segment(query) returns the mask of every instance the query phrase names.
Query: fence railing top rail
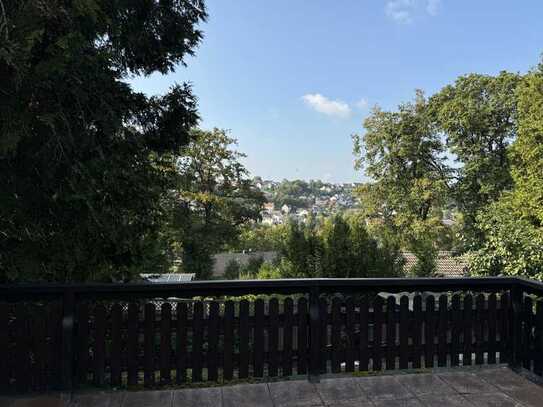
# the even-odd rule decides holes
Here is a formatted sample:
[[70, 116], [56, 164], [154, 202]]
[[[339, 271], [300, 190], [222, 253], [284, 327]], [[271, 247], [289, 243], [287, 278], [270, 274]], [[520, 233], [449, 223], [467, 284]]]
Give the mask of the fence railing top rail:
[[530, 290], [543, 292], [543, 283], [512, 277], [481, 277], [479, 278], [370, 278], [338, 279], [338, 278], [258, 280], [195, 281], [175, 284], [165, 283], [123, 283], [101, 284], [96, 283], [78, 284], [18, 284], [0, 285], [0, 299], [37, 298], [58, 297], [70, 290], [78, 298], [132, 298], [136, 297], [147, 298], [164, 298], [180, 296], [190, 297], [201, 296], [262, 294], [307, 294], [316, 289], [322, 293], [345, 292], [399, 292], [473, 290], [491, 290], [508, 289], [518, 284]]

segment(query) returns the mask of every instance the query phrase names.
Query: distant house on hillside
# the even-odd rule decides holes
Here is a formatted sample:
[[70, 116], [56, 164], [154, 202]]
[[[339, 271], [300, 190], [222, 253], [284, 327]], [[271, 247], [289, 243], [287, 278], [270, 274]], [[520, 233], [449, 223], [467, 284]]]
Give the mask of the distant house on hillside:
[[[462, 256], [453, 256], [452, 251], [439, 251], [436, 261], [436, 277], [451, 278], [460, 278], [469, 276], [469, 271], [466, 259]], [[417, 260], [416, 256], [410, 252], [401, 252], [405, 260], [403, 271], [407, 274], [411, 271], [412, 267], [416, 264]]]

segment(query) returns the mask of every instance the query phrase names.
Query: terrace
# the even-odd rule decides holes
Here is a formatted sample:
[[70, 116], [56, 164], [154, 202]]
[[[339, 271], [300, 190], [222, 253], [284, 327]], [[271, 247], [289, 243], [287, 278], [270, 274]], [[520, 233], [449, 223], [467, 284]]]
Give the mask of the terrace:
[[1, 363], [0, 380], [5, 405], [47, 405], [162, 406], [284, 406], [288, 405], [431, 406], [436, 405], [535, 406], [543, 400], [543, 388], [524, 378], [538, 379], [543, 373], [543, 284], [516, 278], [472, 278], [468, 279], [331, 279], [201, 282], [166, 284], [0, 286]]

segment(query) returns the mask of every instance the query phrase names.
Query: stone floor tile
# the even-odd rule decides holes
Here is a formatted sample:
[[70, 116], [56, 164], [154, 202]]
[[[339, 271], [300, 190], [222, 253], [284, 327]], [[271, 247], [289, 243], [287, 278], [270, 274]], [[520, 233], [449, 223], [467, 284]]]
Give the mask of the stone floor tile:
[[523, 406], [528, 407], [541, 407], [543, 404], [543, 388], [537, 385], [532, 383], [532, 384], [516, 389], [512, 391], [507, 391], [506, 393], [517, 401], [521, 402]]
[[375, 377], [367, 377], [355, 379], [365, 394], [372, 400], [408, 399], [414, 395], [410, 392], [401, 384], [397, 380], [394, 376], [377, 376]]
[[127, 392], [122, 405], [124, 407], [170, 407], [172, 403], [172, 391], [135, 391], [133, 392]]
[[477, 374], [480, 378], [504, 391], [512, 391], [528, 385], [532, 384], [529, 380], [517, 374], [510, 369], [505, 367], [503, 368], [497, 368], [483, 371]]
[[435, 394], [455, 394], [456, 392], [452, 387], [452, 386], [445, 382], [437, 376], [433, 374], [410, 374], [406, 375], [397, 376], [397, 380], [409, 390], [416, 395]]
[[13, 404], [14, 400], [13, 398], [7, 397], [0, 397], [0, 407], [9, 407]]
[[65, 407], [69, 405], [69, 401], [64, 398], [60, 396], [54, 395], [41, 395], [37, 396], [16, 398], [15, 398], [9, 406], [12, 407]]
[[362, 400], [357, 400], [339, 401], [335, 401], [331, 403], [325, 403], [324, 405], [327, 407], [375, 407], [374, 403], [368, 400]]
[[336, 379], [324, 379], [314, 385], [325, 404], [333, 404], [333, 402], [356, 400], [363, 401], [368, 399], [354, 379], [350, 378], [340, 378]]
[[238, 385], [229, 387], [225, 387], [222, 389], [223, 399], [223, 407], [250, 407], [254, 406], [273, 407], [270, 391], [269, 390], [267, 384], [245, 384], [243, 385]]
[[429, 407], [476, 407], [469, 402], [462, 396], [457, 394], [453, 395], [449, 394], [445, 395], [430, 394], [426, 395], [418, 396], [424, 406]]
[[322, 401], [314, 385], [306, 381], [288, 381], [284, 382], [269, 383], [269, 387], [273, 401], [275, 407], [298, 406], [306, 406], [323, 405]]
[[173, 407], [220, 407], [222, 402], [222, 393], [220, 388], [216, 387], [214, 388], [201, 388], [177, 390], [173, 391]]
[[496, 388], [472, 373], [464, 372], [456, 372], [454, 373], [447, 373], [439, 375], [438, 376], [453, 387], [456, 391], [463, 394], [476, 393], [489, 393], [497, 390]]
[[492, 393], [488, 394], [469, 394], [464, 397], [474, 405], [480, 407], [523, 407], [521, 404], [508, 396], [502, 393]]
[[124, 392], [95, 392], [91, 393], [83, 393], [74, 395], [70, 404], [70, 407], [120, 407], [125, 396]]
[[424, 405], [418, 400], [414, 398], [409, 398], [411, 399], [393, 400], [380, 400], [374, 401], [374, 406], [377, 407], [424, 407]]

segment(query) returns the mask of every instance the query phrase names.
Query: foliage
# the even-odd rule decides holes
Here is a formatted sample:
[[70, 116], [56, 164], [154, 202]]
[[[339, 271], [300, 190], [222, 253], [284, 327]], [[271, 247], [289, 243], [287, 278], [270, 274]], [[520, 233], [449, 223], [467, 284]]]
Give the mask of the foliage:
[[454, 187], [453, 196], [459, 209], [464, 214], [464, 231], [467, 247], [477, 247], [483, 237], [475, 226], [476, 216], [485, 206], [497, 200], [502, 192], [512, 187], [512, 180], [509, 169], [510, 164], [507, 152], [510, 144], [516, 136], [517, 131], [515, 90], [520, 80], [520, 75], [506, 72], [502, 72], [496, 76], [473, 74], [459, 77], [454, 84], [447, 86], [431, 98], [430, 109], [436, 123], [444, 133], [451, 153], [456, 159], [459, 165], [456, 171], [457, 178]]
[[228, 136], [227, 131], [216, 129], [209, 131], [196, 129], [191, 132], [192, 140], [182, 152], [182, 157], [176, 162], [179, 173], [177, 190], [174, 200], [172, 229], [176, 240], [182, 242], [183, 262], [185, 271], [196, 273], [197, 279], [208, 279], [212, 272], [211, 255], [227, 244], [231, 243], [238, 238], [242, 226], [259, 219], [264, 199], [263, 195], [253, 185], [244, 166], [238, 161], [245, 156], [231, 148], [236, 144], [236, 140]]
[[515, 215], [517, 211], [508, 196], [498, 202], [491, 204], [488, 211], [481, 212], [477, 219], [478, 225], [485, 234], [486, 238], [483, 245], [477, 250], [469, 253], [469, 263], [470, 271], [475, 275], [507, 275], [528, 277], [543, 280], [543, 231], [526, 220]]
[[239, 278], [241, 271], [241, 267], [239, 263], [235, 259], [231, 259], [226, 266], [224, 274], [224, 278], [228, 279], [229, 280], [234, 280], [239, 279]]
[[246, 265], [242, 267], [242, 273], [246, 275], [253, 276], [253, 277], [257, 275], [261, 267], [264, 263], [264, 259], [261, 257], [250, 257]]
[[518, 104], [518, 136], [511, 148], [511, 170], [514, 186], [510, 192], [504, 193], [498, 201], [490, 205], [478, 214], [477, 224], [485, 236], [484, 244], [470, 255], [470, 266], [473, 272], [482, 275], [495, 275], [502, 274], [523, 276], [543, 280], [543, 109], [543, 65], [539, 69], [526, 75], [520, 83], [517, 90]]
[[248, 224], [243, 226], [237, 240], [232, 244], [227, 246], [226, 249], [230, 251], [240, 252], [247, 251], [275, 251], [280, 250], [281, 245], [286, 236], [288, 225], [286, 224], [282, 224], [270, 226], [259, 224]]
[[129, 279], [143, 265], [163, 257], [162, 248], [157, 246], [164, 215], [162, 197], [172, 185], [172, 170], [169, 156], [189, 141], [189, 129], [197, 123], [196, 100], [189, 85], [175, 85], [165, 96], [149, 97], [133, 91], [127, 81], [134, 74], [166, 73], [183, 64], [187, 55], [192, 55], [203, 35], [197, 27], [207, 17], [202, 0], [151, 1], [137, 2], [30, 0], [3, 0], [5, 19], [1, 32], [0, 55], [0, 280], [45, 280], [68, 281]]
[[281, 257], [277, 264], [272, 265], [264, 263], [265, 273], [284, 278], [310, 278], [323, 277], [332, 278], [365, 277], [394, 277], [402, 275], [403, 259], [399, 246], [387, 240], [379, 241], [369, 235], [364, 224], [363, 216], [352, 216], [346, 219], [338, 215], [328, 219], [321, 225], [316, 223], [305, 225], [291, 223], [281, 253]]
[[427, 246], [427, 241], [440, 242], [440, 237], [447, 233], [441, 222], [442, 212], [446, 205], [450, 179], [450, 170], [445, 163], [444, 147], [429, 114], [429, 106], [421, 91], [418, 91], [414, 102], [400, 105], [397, 112], [387, 112], [376, 107], [364, 123], [366, 131], [363, 137], [354, 135], [354, 152], [357, 159], [356, 164], [358, 169], [363, 168], [372, 181], [361, 186], [357, 191], [366, 215], [377, 227], [388, 229], [390, 234], [397, 235], [401, 245], [421, 256], [420, 260], [424, 262], [424, 268], [431, 264], [428, 260], [429, 251], [416, 250], [422, 246]]

